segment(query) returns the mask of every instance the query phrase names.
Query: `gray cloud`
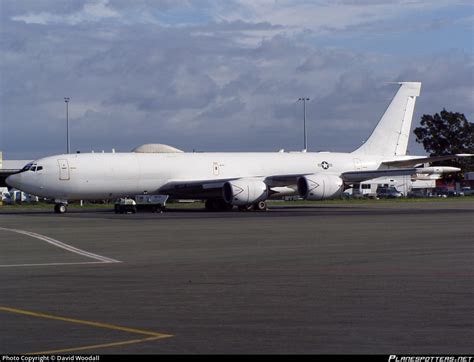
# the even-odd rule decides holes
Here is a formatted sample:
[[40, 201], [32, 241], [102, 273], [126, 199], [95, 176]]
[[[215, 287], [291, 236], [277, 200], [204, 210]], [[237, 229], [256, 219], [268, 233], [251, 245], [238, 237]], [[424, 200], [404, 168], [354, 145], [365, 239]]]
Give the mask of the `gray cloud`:
[[[0, 67], [2, 86], [0, 90], [1, 113], [0, 146], [7, 158], [33, 158], [65, 151], [65, 117], [64, 96], [71, 96], [70, 113], [73, 149], [88, 150], [116, 149], [127, 151], [139, 144], [153, 142], [168, 143], [180, 148], [215, 151], [302, 149], [302, 105], [296, 100], [303, 95], [312, 98], [307, 105], [309, 141], [312, 150], [350, 151], [359, 145], [369, 134], [388, 104], [396, 88], [385, 81], [410, 80], [423, 82], [422, 93], [416, 107], [415, 122], [424, 113], [436, 113], [443, 107], [472, 115], [474, 110], [472, 78], [472, 54], [443, 48], [435, 55], [420, 54], [415, 56], [391, 55], [373, 51], [357, 51], [342, 47], [324, 46], [305, 38], [304, 34], [287, 32], [285, 26], [267, 21], [214, 20], [192, 25], [163, 25], [158, 22], [125, 20], [122, 15], [129, 3], [113, 1], [109, 4], [121, 17], [77, 23], [54, 21], [38, 24], [18, 20], [22, 15], [43, 13], [68, 15], [81, 13], [85, 7], [76, 4], [53, 7], [47, 2], [32, 2], [30, 7], [2, 2], [1, 52]], [[155, 8], [149, 1], [135, 3], [142, 13]], [[164, 11], [176, 9], [174, 2], [160, 2], [155, 6]]]

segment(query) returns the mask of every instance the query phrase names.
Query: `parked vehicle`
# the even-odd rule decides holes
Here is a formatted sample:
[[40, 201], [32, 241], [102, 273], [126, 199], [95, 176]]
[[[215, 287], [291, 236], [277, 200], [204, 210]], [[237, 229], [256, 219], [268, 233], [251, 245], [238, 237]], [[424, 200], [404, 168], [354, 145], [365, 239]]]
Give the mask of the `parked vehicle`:
[[433, 191], [431, 195], [431, 197], [434, 197], [447, 198], [449, 194], [449, 190], [447, 188], [443, 187], [436, 187]]
[[13, 203], [11, 196], [7, 188], [5, 187], [1, 187], [0, 189], [0, 193], [1, 201], [6, 204], [10, 204]]
[[135, 200], [128, 198], [119, 198], [121, 199], [117, 200], [114, 206], [114, 210], [116, 214], [136, 213], [137, 209]]
[[121, 198], [117, 200], [114, 206], [114, 210], [116, 214], [133, 213], [137, 213], [137, 211], [148, 211], [155, 212], [162, 211], [166, 207], [167, 195], [135, 195], [135, 198]]
[[424, 191], [420, 190], [411, 190], [407, 195], [407, 197], [412, 198], [423, 198], [427, 197], [427, 195]]
[[380, 187], [378, 188], [377, 189], [377, 197], [380, 198], [396, 198], [403, 197], [403, 194], [400, 192], [394, 187]]

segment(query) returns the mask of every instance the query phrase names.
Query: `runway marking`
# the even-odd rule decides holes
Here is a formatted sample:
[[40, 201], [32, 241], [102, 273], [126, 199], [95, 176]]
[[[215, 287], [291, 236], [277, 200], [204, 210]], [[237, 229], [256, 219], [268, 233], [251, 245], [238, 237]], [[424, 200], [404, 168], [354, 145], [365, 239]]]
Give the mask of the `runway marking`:
[[115, 342], [106, 344], [91, 345], [80, 347], [76, 347], [64, 349], [35, 352], [29, 353], [25, 353], [25, 355], [31, 355], [52, 354], [74, 352], [93, 349], [107, 348], [141, 343], [165, 338], [169, 338], [170, 336], [165, 337], [149, 337], [141, 339], [128, 340], [119, 342]]
[[36, 233], [23, 230], [16, 229], [12, 229], [0, 227], [0, 230], [4, 230], [21, 234], [29, 236], [46, 242], [52, 245], [70, 252], [86, 257], [93, 259], [98, 260], [104, 263], [120, 263], [120, 261], [89, 252], [80, 249], [67, 244], [55, 239]]
[[54, 315], [30, 311], [14, 308], [0, 306], [0, 311], [46, 319], [57, 320], [70, 323], [86, 325], [93, 327], [119, 331], [149, 336], [145, 338], [129, 340], [104, 344], [83, 346], [62, 349], [27, 353], [30, 354], [38, 354], [59, 353], [77, 351], [89, 349], [103, 348], [126, 345], [139, 343], [172, 337], [174, 335], [133, 328], [126, 327], [104, 323], [84, 320], [58, 316]]
[[23, 264], [12, 264], [0, 265], [0, 268], [17, 267], [25, 267], [46, 266], [52, 266], [73, 265], [79, 265], [100, 264], [104, 264], [104, 262], [100, 261], [96, 261], [98, 262], [74, 262], [54, 263], [43, 263]]

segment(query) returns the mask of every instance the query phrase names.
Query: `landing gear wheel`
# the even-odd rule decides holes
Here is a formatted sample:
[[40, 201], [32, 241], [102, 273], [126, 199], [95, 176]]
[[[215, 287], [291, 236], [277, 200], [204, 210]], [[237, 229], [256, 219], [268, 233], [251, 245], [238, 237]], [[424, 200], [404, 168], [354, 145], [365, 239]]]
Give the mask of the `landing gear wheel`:
[[67, 212], [67, 205], [62, 203], [59, 203], [55, 205], [54, 209], [55, 213], [57, 213], [62, 214]]
[[246, 205], [244, 206], [239, 206], [238, 209], [240, 211], [249, 211], [253, 210], [253, 205]]
[[265, 201], [261, 201], [259, 202], [254, 204], [253, 206], [254, 210], [259, 211], [266, 211], [267, 209], [267, 205]]

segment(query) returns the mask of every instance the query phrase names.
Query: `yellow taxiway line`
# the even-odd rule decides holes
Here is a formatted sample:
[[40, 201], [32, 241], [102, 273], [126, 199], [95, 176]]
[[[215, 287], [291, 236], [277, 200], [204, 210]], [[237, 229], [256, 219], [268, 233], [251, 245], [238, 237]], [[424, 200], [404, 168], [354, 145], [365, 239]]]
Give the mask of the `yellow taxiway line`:
[[0, 306], [0, 311], [46, 319], [55, 320], [76, 324], [80, 324], [98, 328], [102, 328], [112, 330], [119, 331], [148, 336], [147, 338], [129, 340], [104, 344], [75, 347], [65, 349], [28, 353], [29, 354], [46, 354], [70, 352], [91, 349], [103, 348], [127, 345], [139, 343], [172, 337], [172, 335], [139, 329], [126, 327], [104, 323], [70, 318], [48, 314], [35, 312], [14, 308]]

